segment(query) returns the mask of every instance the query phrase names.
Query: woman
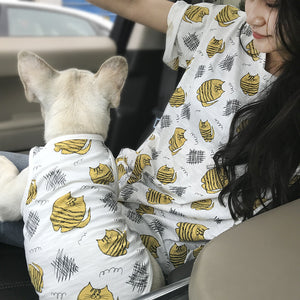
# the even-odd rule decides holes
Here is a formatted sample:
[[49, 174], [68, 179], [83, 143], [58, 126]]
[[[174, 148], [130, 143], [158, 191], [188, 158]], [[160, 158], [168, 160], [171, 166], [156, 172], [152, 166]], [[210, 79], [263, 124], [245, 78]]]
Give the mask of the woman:
[[[257, 199], [267, 205], [277, 206], [292, 199], [290, 191], [295, 190], [294, 197], [299, 197], [299, 177], [293, 177], [299, 164], [299, 79], [299, 64], [297, 55], [300, 45], [298, 36], [300, 7], [298, 0], [284, 1], [246, 0], [246, 15], [231, 6], [218, 6], [202, 3], [193, 7], [181, 1], [175, 4], [162, 0], [91, 0], [90, 2], [128, 18], [167, 33], [167, 39], [164, 60], [171, 68], [184, 67], [186, 71], [168, 105], [160, 122], [152, 134], [137, 151], [123, 149], [117, 158], [120, 175], [120, 199], [124, 204], [124, 220], [131, 230], [139, 233], [146, 247], [157, 260], [165, 274], [185, 262], [195, 257], [205, 243], [242, 220], [251, 216], [261, 210], [261, 206], [252, 211]], [[125, 277], [121, 283], [128, 288]], [[148, 273], [146, 277], [151, 278], [153, 274]], [[140, 289], [144, 294], [148, 289]], [[113, 291], [115, 297], [119, 291]]]
[[[244, 107], [235, 115], [231, 128], [229, 141], [226, 146], [215, 155], [215, 162], [226, 169], [229, 183], [222, 191], [219, 197], [222, 203], [225, 195], [229, 194], [229, 207], [234, 218], [242, 217], [245, 219], [253, 216], [253, 207], [259, 202], [265, 207], [266, 197], [271, 195], [272, 200], [266, 208], [273, 208], [298, 198], [300, 194], [299, 175], [295, 174], [300, 158], [300, 95], [298, 86], [300, 66], [299, 61], [300, 40], [298, 32], [300, 25], [300, 3], [296, 1], [250, 1], [246, 1], [247, 22], [251, 27], [253, 34], [255, 47], [259, 52], [267, 52], [266, 69], [277, 77], [271, 87], [259, 101]], [[238, 177], [235, 166], [246, 163], [247, 167], [243, 175]], [[239, 133], [235, 132], [241, 119], [247, 119], [247, 126]], [[263, 13], [264, 9], [271, 12], [265, 18], [258, 16], [257, 12]]]

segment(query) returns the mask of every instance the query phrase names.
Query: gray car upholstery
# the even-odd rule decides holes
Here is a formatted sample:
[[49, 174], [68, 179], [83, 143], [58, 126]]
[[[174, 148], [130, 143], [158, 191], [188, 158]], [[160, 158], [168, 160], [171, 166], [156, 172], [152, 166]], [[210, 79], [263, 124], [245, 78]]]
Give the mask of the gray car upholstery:
[[300, 221], [300, 200], [296, 200], [287, 204], [250, 219], [220, 235], [205, 246], [197, 258], [194, 265], [189, 286], [189, 299], [194, 300], [242, 300], [267, 300], [300, 299], [300, 241], [299, 237]]

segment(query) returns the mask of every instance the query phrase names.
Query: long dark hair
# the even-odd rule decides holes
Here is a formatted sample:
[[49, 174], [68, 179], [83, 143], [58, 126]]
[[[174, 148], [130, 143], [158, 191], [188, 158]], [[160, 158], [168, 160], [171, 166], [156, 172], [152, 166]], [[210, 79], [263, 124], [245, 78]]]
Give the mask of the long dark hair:
[[[288, 55], [280, 71], [280, 75], [262, 95], [260, 99], [243, 107], [235, 115], [231, 125], [228, 143], [213, 156], [219, 175], [224, 169], [229, 183], [224, 187], [219, 195], [219, 201], [224, 205], [227, 198], [228, 204], [231, 214], [234, 219], [242, 218], [247, 219], [253, 216], [254, 206], [257, 200], [267, 209], [276, 207], [300, 197], [300, 176], [294, 176], [300, 161], [300, 63], [299, 59], [300, 49], [300, 0], [277, 0], [276, 5], [278, 10], [277, 25], [276, 30], [282, 44]], [[272, 200], [269, 206], [264, 206], [264, 200], [271, 196]], [[243, 173], [238, 173], [239, 166], [243, 168]]]

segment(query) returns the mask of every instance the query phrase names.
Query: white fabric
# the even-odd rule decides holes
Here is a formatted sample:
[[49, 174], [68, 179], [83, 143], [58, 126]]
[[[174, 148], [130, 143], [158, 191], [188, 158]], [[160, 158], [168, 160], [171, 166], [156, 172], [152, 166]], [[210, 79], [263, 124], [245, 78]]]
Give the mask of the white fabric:
[[[175, 68], [178, 64], [186, 70], [179, 84], [176, 97], [170, 100], [160, 121], [151, 135], [136, 152], [126, 148], [120, 153], [118, 163], [120, 168], [126, 168], [126, 173], [120, 178], [120, 196], [126, 207], [126, 213], [129, 226], [141, 234], [150, 235], [157, 240], [156, 247], [158, 261], [165, 273], [186, 261], [194, 258], [197, 252], [206, 241], [210, 240], [234, 225], [228, 208], [220, 205], [217, 199], [221, 187], [215, 178], [213, 156], [220, 146], [227, 142], [229, 129], [233, 115], [238, 108], [250, 101], [254, 101], [259, 93], [273, 80], [271, 75], [264, 70], [265, 55], [261, 54], [254, 59], [246, 53], [248, 44], [252, 38], [251, 31], [247, 25], [240, 33], [241, 28], [245, 21], [245, 14], [232, 7], [227, 11], [228, 7], [202, 3], [192, 7], [195, 13], [184, 12], [191, 6], [180, 0], [171, 9], [168, 20], [168, 28], [164, 61], [171, 67]], [[128, 183], [136, 162], [140, 160], [142, 154], [148, 159], [137, 182]], [[165, 204], [148, 202], [149, 188], [166, 195]], [[149, 212], [138, 218], [139, 204], [150, 206]], [[212, 38], [222, 40], [217, 47], [211, 42]], [[197, 16], [201, 15], [200, 6], [204, 13], [201, 22]], [[179, 137], [175, 142], [173, 136], [176, 131]], [[164, 197], [157, 193], [157, 199]], [[159, 169], [164, 166], [170, 169]], [[231, 15], [237, 17], [232, 20]], [[216, 19], [220, 20], [221, 27]]]
[[[22, 211], [25, 225], [24, 230], [26, 257], [32, 282], [41, 300], [62, 297], [58, 299], [87, 299], [82, 295], [86, 293], [105, 295], [113, 295], [114, 299], [130, 299], [150, 290], [152, 281], [152, 271], [148, 255], [138, 235], [129, 231], [122, 216], [120, 206], [117, 202], [119, 189], [117, 181], [115, 161], [110, 151], [105, 147], [102, 137], [95, 135], [74, 135], [57, 138], [51, 141], [44, 147], [32, 149], [30, 155], [30, 173], [27, 191], [30, 191], [24, 195]], [[120, 289], [120, 282], [124, 282], [124, 286]], [[77, 296], [82, 293], [81, 297]]]

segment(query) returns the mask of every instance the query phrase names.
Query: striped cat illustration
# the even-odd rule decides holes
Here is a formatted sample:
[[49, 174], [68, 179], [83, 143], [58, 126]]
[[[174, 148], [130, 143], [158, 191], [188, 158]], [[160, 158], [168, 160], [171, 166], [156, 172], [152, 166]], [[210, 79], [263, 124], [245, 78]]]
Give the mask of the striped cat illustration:
[[222, 188], [228, 184], [228, 180], [226, 176], [225, 171], [222, 169], [219, 175], [219, 177], [216, 168], [214, 168], [209, 170], [208, 170], [204, 176], [202, 177], [201, 182], [203, 183], [202, 186], [206, 191], [207, 193], [211, 194], [219, 192]]
[[154, 139], [155, 141], [156, 136], [153, 134], [151, 134], [149, 138], [149, 140], [153, 141]]
[[203, 225], [190, 223], [186, 222], [181, 222], [177, 223], [178, 228], [176, 228], [176, 232], [181, 242], [182, 241], [197, 241], [204, 240], [204, 234], [205, 232], [208, 228], [207, 227]]
[[213, 79], [203, 82], [199, 89], [197, 91], [197, 98], [201, 103], [203, 107], [207, 107], [216, 103], [218, 98], [220, 98], [224, 91], [222, 88], [224, 81], [222, 81], [218, 79]]
[[238, 10], [239, 9], [230, 5], [227, 5], [219, 12], [215, 18], [215, 19], [221, 27], [226, 27], [234, 23], [233, 21], [238, 18], [239, 18]]
[[176, 128], [173, 135], [169, 141], [169, 148], [172, 154], [172, 155], [176, 155], [182, 148], [182, 147], [187, 140], [186, 139], [184, 136], [185, 130], [181, 128]]
[[118, 157], [116, 160], [117, 169], [118, 173], [118, 180], [120, 180], [122, 176], [126, 174], [126, 170], [124, 165], [121, 163], [123, 163], [127, 166], [128, 166], [127, 162], [127, 158], [125, 157]]
[[94, 184], [100, 184], [107, 185], [114, 182], [114, 177], [112, 169], [108, 166], [100, 163], [98, 167], [94, 168], [90, 167], [89, 175]]
[[173, 107], [179, 107], [184, 104], [185, 100], [185, 94], [184, 90], [180, 87], [178, 88], [177, 88], [171, 97], [169, 101], [169, 104]]
[[212, 199], [206, 199], [197, 201], [191, 203], [191, 208], [197, 210], [210, 210], [214, 207], [214, 203], [213, 203]]
[[247, 74], [241, 78], [240, 83], [241, 88], [244, 93], [245, 94], [251, 96], [257, 94], [259, 88], [260, 78], [258, 74], [254, 75], [250, 75], [249, 73]]
[[92, 141], [90, 140], [88, 144], [89, 145], [86, 145], [88, 141], [87, 139], [72, 139], [74, 140], [69, 140], [57, 143], [55, 145], [54, 151], [59, 152], [60, 150], [62, 154], [72, 154], [77, 153], [75, 154], [83, 155], [87, 153], [90, 149]]
[[30, 204], [35, 198], [36, 200], [37, 193], [37, 189], [36, 180], [33, 179], [30, 184], [30, 185], [27, 198], [26, 203], [26, 205]]
[[44, 286], [43, 278], [44, 272], [43, 274], [43, 269], [38, 265], [34, 263], [28, 265], [28, 270], [32, 285], [33, 285], [36, 291], [36, 292], [41, 293]]
[[144, 245], [149, 251], [154, 258], [158, 258], [157, 251], [157, 249], [160, 245], [156, 238], [150, 235], [140, 235], [142, 241]]
[[236, 133], [240, 133], [248, 124], [249, 123], [249, 119], [245, 119], [241, 121], [236, 128]]
[[196, 258], [201, 251], [204, 247], [204, 245], [201, 245], [201, 246], [193, 250], [193, 256]]
[[84, 300], [99, 299], [108, 300], [114, 300], [113, 294], [112, 293], [108, 288], [108, 286], [103, 287], [105, 288], [100, 289], [96, 289], [92, 287], [91, 283], [90, 283], [82, 289], [79, 294], [77, 298], [77, 300]]
[[135, 163], [134, 168], [130, 177], [127, 182], [130, 184], [134, 183], [140, 180], [141, 179], [141, 175], [143, 171], [146, 166], [151, 166], [150, 160], [151, 162], [151, 158], [149, 155], [145, 154], [141, 154], [137, 156]]
[[186, 67], [188, 68], [194, 59], [193, 57], [192, 59], [188, 60], [186, 60]]
[[174, 170], [174, 168], [170, 168], [166, 166], [168, 165], [163, 165], [165, 166], [160, 167], [157, 173], [157, 178], [161, 183], [165, 185], [168, 184], [173, 183], [175, 182], [177, 178], [177, 174]]
[[129, 243], [127, 240], [127, 236], [126, 231], [122, 232], [117, 229], [118, 230], [107, 230], [105, 231], [105, 235], [102, 239], [98, 240], [97, 240], [99, 248], [104, 254], [110, 256], [115, 257], [125, 255], [127, 254], [127, 250], [129, 247]]
[[153, 189], [149, 188], [146, 194], [146, 196], [148, 203], [153, 204], [168, 204], [172, 203], [172, 200], [175, 200], [170, 196], [168, 195], [157, 191]]
[[211, 142], [214, 138], [215, 134], [214, 129], [208, 121], [202, 122], [200, 119], [199, 127], [200, 133], [205, 142]]
[[169, 254], [171, 263], [173, 264], [175, 268], [180, 267], [178, 266], [183, 265], [186, 259], [187, 255], [187, 246], [185, 245], [178, 246], [176, 243], [171, 247]]
[[50, 218], [54, 231], [58, 231], [60, 228], [62, 233], [67, 232], [75, 228], [82, 228], [86, 226], [90, 221], [91, 217], [91, 213], [89, 208], [88, 215], [84, 221], [83, 219], [86, 213], [86, 207], [83, 196], [75, 198], [71, 197], [71, 191], [55, 201], [53, 205], [52, 212]]
[[223, 44], [223, 39], [217, 40], [214, 36], [209, 42], [209, 43], [206, 50], [207, 54], [209, 58], [213, 57], [215, 54], [219, 53], [223, 53], [225, 49], [225, 41]]
[[191, 5], [186, 11], [182, 19], [186, 22], [190, 23], [194, 22], [197, 23], [202, 22], [204, 16], [209, 14], [209, 9], [205, 7], [195, 6], [197, 5]]
[[300, 181], [300, 175], [297, 174], [293, 176], [289, 182], [289, 187], [296, 183], [298, 181]]
[[246, 47], [248, 55], [250, 55], [252, 57], [253, 61], [255, 61], [259, 60], [259, 54], [260, 54], [256, 49], [254, 46], [253, 40], [247, 44]]
[[259, 207], [262, 206], [262, 202], [264, 205], [266, 201], [267, 203], [267, 199], [265, 198], [261, 199], [263, 200], [257, 199], [256, 199], [253, 205], [253, 210], [255, 210]]
[[142, 204], [140, 204], [138, 208], [137, 207], [136, 211], [139, 215], [148, 214], [154, 214], [154, 209], [153, 207]]

